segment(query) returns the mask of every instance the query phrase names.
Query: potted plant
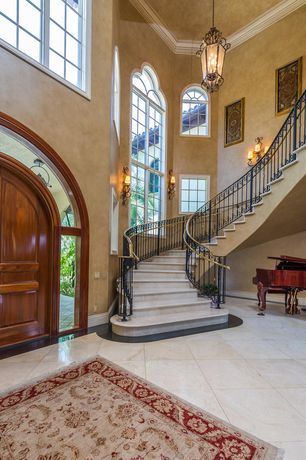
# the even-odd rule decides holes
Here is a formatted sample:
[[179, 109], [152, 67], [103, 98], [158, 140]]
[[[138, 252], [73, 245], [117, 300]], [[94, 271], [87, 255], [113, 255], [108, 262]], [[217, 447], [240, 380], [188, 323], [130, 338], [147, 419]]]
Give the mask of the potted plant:
[[217, 285], [212, 283], [210, 283], [204, 285], [203, 290], [204, 295], [210, 298], [211, 300], [211, 307], [218, 308], [220, 308], [219, 303], [219, 291]]

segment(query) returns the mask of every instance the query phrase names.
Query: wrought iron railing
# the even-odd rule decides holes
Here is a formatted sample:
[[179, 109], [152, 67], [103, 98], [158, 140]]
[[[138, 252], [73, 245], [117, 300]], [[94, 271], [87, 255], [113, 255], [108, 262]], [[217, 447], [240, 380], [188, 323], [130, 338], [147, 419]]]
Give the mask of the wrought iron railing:
[[225, 273], [228, 268], [224, 257], [214, 255], [206, 243], [211, 243], [220, 233], [220, 231], [246, 214], [253, 212], [253, 207], [261, 201], [264, 194], [270, 191], [270, 184], [282, 176], [282, 168], [296, 160], [296, 150], [306, 144], [306, 122], [305, 118], [306, 96], [306, 90], [295, 105], [265, 155], [244, 175], [208, 202], [189, 218], [183, 216], [136, 226], [129, 229], [125, 232], [123, 242], [123, 255], [120, 259], [120, 281], [119, 288], [120, 298], [118, 314], [123, 320], [127, 320], [133, 313], [133, 272], [139, 262], [160, 254], [168, 250], [178, 248], [186, 248], [186, 262], [185, 269], [188, 279], [198, 291], [200, 295], [210, 297], [217, 307], [224, 302]]
[[139, 225], [130, 228], [125, 232], [123, 240], [123, 255], [120, 259], [119, 298], [119, 305], [118, 314], [123, 320], [127, 320], [133, 313], [133, 272], [137, 267], [138, 263], [154, 256], [157, 256], [166, 251], [179, 248], [184, 249], [184, 235], [186, 223], [188, 217], [183, 216], [173, 218]]
[[192, 284], [204, 295], [215, 290], [217, 303], [223, 302], [224, 291], [225, 263], [224, 258], [213, 255], [206, 243], [212, 243], [222, 230], [247, 214], [253, 212], [254, 206], [260, 203], [265, 193], [270, 191], [271, 183], [280, 178], [284, 167], [296, 160], [296, 150], [306, 144], [306, 125], [305, 118], [306, 96], [306, 90], [295, 105], [265, 155], [244, 175], [209, 201], [190, 217], [187, 223], [185, 239], [187, 249], [186, 264], [186, 273]]

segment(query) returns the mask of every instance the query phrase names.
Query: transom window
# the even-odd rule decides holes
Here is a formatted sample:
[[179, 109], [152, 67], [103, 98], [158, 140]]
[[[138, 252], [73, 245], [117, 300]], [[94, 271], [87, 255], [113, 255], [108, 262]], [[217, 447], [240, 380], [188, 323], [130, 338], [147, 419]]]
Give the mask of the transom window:
[[0, 39], [49, 69], [53, 72], [80, 89], [85, 90], [86, 86], [85, 70], [86, 64], [86, 15], [87, 0], [0, 0]]
[[187, 176], [183, 175], [185, 176], [180, 176], [180, 213], [191, 213], [195, 212], [209, 200], [210, 176], [195, 176], [193, 175]]
[[164, 182], [165, 160], [164, 126], [165, 112], [165, 102], [159, 87], [157, 76], [149, 66], [144, 66], [142, 73], [137, 72], [133, 75], [132, 82], [132, 119], [131, 126], [132, 130], [131, 143], [131, 190], [130, 213], [130, 222], [131, 226], [160, 220], [164, 212]]
[[193, 86], [187, 89], [184, 93], [182, 99], [182, 111], [181, 118], [182, 116], [181, 127], [181, 134], [185, 135], [196, 136], [209, 136], [209, 102], [207, 93], [200, 87]]

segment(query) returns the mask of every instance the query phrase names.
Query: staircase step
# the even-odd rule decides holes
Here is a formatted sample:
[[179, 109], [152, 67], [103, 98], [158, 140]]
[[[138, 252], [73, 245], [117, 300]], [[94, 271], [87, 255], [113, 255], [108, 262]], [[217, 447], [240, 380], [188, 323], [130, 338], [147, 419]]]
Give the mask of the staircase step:
[[278, 178], [268, 183], [267, 186], [270, 186], [279, 182], [283, 180], [284, 178], [283, 174], [282, 176], [281, 176]]
[[176, 263], [185, 264], [186, 254], [185, 252], [181, 255], [169, 255], [155, 256], [151, 259], [153, 263], [154, 262], [159, 263], [159, 262], [164, 263]]
[[191, 287], [190, 282], [186, 279], [179, 279], [165, 278], [157, 280], [153, 280], [150, 278], [148, 279], [144, 278], [142, 279], [133, 281], [134, 287], [134, 293], [138, 293], [147, 290], [147, 291], [152, 290], [150, 291], [159, 290], [169, 290], [186, 288], [187, 289]]
[[167, 314], [152, 316], [137, 316], [137, 313], [131, 317], [129, 321], [123, 322], [121, 320], [117, 315], [111, 318], [112, 330], [115, 334], [132, 337], [152, 335], [155, 334], [189, 329], [218, 324], [226, 323], [228, 320], [228, 311], [224, 309], [215, 309], [207, 307], [200, 311], [199, 311], [176, 314]]
[[290, 167], [297, 163], [298, 163], [298, 159], [295, 159], [295, 160], [286, 164], [279, 169], [282, 170], [282, 171], [289, 168]]
[[174, 250], [170, 250], [163, 254], [168, 255], [184, 255], [186, 254], [186, 250], [184, 249], [172, 249]]
[[152, 281], [155, 280], [157, 281], [163, 279], [161, 280], [170, 279], [178, 279], [178, 280], [182, 279], [186, 280], [186, 275], [185, 270], [152, 270], [143, 269], [139, 270], [134, 270], [134, 275], [133, 273], [134, 281], [145, 279], [148, 278]]
[[195, 301], [167, 302], [159, 303], [155, 305], [150, 304], [148, 305], [134, 305], [134, 313], [137, 317], [144, 316], [152, 316], [168, 314], [178, 314], [197, 311], [202, 311], [206, 308], [211, 306], [211, 300], [202, 298]]
[[141, 263], [138, 268], [140, 271], [144, 269], [147, 270], [152, 270], [152, 271], [164, 269], [162, 270], [183, 270], [185, 267], [185, 263], [175, 263], [151, 262], [147, 261]]
[[193, 288], [177, 289], [169, 290], [171, 289], [162, 290], [162, 288], [159, 290], [155, 289], [150, 291], [135, 291], [133, 294], [134, 301], [134, 305], [138, 305], [149, 304], [155, 305], [163, 302], [164, 301], [169, 301], [174, 302], [182, 300], [186, 300], [190, 301], [198, 299], [198, 295], [197, 290]]

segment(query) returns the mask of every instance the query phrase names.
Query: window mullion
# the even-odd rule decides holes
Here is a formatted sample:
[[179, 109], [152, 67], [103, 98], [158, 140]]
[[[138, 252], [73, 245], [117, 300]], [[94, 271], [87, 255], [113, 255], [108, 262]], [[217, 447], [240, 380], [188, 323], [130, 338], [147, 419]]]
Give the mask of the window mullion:
[[49, 51], [50, 45], [49, 47], [50, 39], [50, 0], [43, 0], [42, 13], [42, 64], [48, 67], [49, 67]]
[[148, 99], [146, 101], [146, 109], [145, 130], [146, 134], [145, 143], [145, 163], [146, 167], [145, 172], [145, 195], [144, 208], [144, 212], [145, 222], [149, 221], [148, 220], [148, 206], [149, 184], [149, 177], [150, 173], [148, 169], [149, 165], [149, 113], [150, 105]]

